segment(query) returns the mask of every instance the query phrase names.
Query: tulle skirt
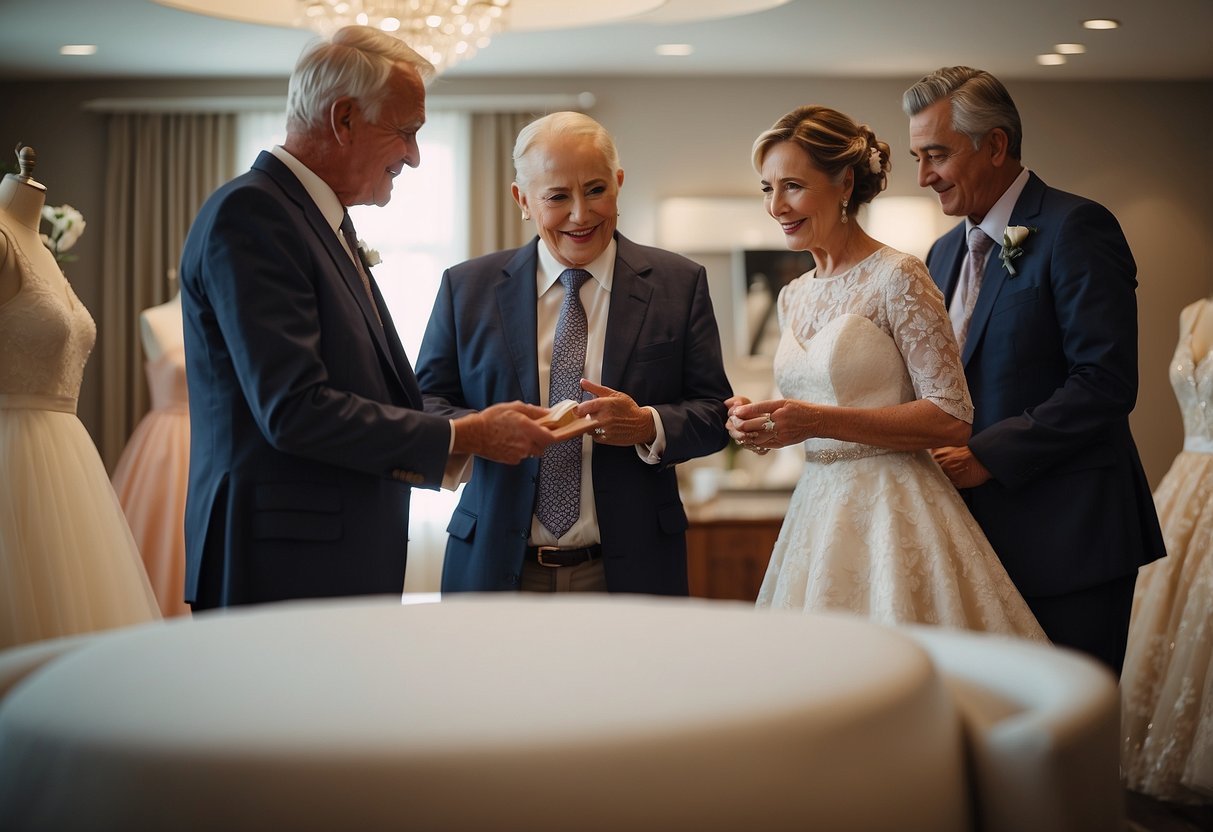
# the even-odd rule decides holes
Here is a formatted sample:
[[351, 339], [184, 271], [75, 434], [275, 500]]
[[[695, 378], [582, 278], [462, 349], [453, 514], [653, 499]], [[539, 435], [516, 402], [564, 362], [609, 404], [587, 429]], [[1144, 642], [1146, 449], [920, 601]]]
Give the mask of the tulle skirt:
[[885, 454], [827, 464], [809, 461], [796, 487], [758, 597], [758, 605], [809, 611], [837, 610], [854, 612], [884, 624], [927, 624], [1012, 635], [1047, 643], [1047, 638], [961, 498], [926, 451]]
[[1122, 768], [1128, 788], [1165, 800], [1189, 803], [1213, 803], [1213, 564], [1213, 454], [1181, 452], [1154, 492], [1168, 556], [1141, 568], [1136, 586], [1127, 653], [1122, 674]]
[[74, 413], [32, 409], [0, 409], [0, 649], [42, 639], [141, 623], [161, 617], [142, 562], [101, 459], [87, 431]]
[[113, 484], [138, 547], [161, 612], [165, 617], [188, 614], [191, 608], [183, 601], [185, 572], [184, 516], [187, 485], [190, 430], [187, 406], [182, 405], [150, 411], [140, 422], [133, 433], [114, 471]]

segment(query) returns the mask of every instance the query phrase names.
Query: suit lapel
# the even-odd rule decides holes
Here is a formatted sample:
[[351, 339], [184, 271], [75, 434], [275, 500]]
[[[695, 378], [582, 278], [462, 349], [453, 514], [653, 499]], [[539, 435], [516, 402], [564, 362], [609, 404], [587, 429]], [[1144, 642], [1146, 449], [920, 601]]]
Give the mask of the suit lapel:
[[[986, 328], [996, 299], [1011, 276], [999, 256], [1002, 250], [1001, 239], [995, 239], [995, 244], [991, 249], [984, 271], [982, 286], [970, 322], [969, 331], [961, 363], [967, 364]], [[1031, 174], [1011, 213], [1010, 225], [1028, 224], [1038, 214], [1044, 191], [1044, 184], [1035, 174]]]
[[521, 248], [504, 268], [501, 278], [496, 285], [496, 295], [501, 327], [516, 374], [518, 386], [527, 402], [540, 404], [537, 350], [537, 295], [536, 282], [538, 237], [529, 244]]
[[[321, 242], [332, 261], [337, 274], [353, 296], [362, 313], [363, 323], [377, 346], [384, 362], [392, 371], [393, 376], [416, 407], [420, 407], [421, 398], [413, 372], [395, 335], [400, 359], [395, 356], [384, 328], [379, 321], [364, 288], [356, 267], [337, 236], [304, 187], [286, 165], [267, 151], [262, 151], [252, 167], [264, 172], [283, 190], [284, 194], [299, 206], [312, 232]], [[376, 302], [382, 312], [385, 325], [390, 319], [382, 298], [372, 280]]]
[[653, 290], [648, 280], [652, 269], [639, 247], [617, 233], [617, 249], [604, 347], [601, 380], [603, 386], [619, 389], [626, 363], [632, 353], [647, 312]]

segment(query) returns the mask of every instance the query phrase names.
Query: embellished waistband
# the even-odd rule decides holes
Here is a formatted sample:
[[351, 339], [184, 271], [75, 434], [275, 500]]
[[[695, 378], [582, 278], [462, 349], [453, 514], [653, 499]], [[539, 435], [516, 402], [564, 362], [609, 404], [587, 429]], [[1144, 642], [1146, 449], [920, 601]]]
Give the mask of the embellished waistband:
[[805, 455], [806, 461], [824, 464], [830, 464], [841, 461], [850, 461], [892, 453], [891, 449], [868, 446], [857, 446], [853, 447], [835, 448], [815, 450], [806, 450]]
[[0, 393], [0, 409], [16, 409], [47, 410], [75, 414], [77, 409], [77, 401], [76, 397], [38, 394], [6, 393]]
[[1213, 454], [1213, 439], [1196, 436], [1185, 437], [1183, 448], [1184, 451], [1198, 453]]

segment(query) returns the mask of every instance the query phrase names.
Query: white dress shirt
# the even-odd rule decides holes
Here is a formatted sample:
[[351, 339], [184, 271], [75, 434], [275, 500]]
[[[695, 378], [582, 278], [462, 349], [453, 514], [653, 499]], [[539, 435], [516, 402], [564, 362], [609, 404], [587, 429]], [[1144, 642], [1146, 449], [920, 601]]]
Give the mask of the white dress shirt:
[[[594, 384], [601, 384], [601, 372], [617, 245], [613, 239], [599, 256], [582, 268], [592, 276], [581, 287], [579, 295], [587, 317], [588, 332], [583, 377]], [[564, 297], [564, 288], [558, 278], [567, 268], [558, 262], [541, 238], [538, 245], [538, 262], [536, 275], [537, 303], [537, 347], [540, 400], [546, 407], [557, 403], [549, 401], [550, 368], [555, 331]], [[558, 540], [533, 516], [529, 545], [558, 545], [564, 548], [587, 546], [600, 541], [593, 490], [591, 458], [593, 443], [589, 435], [582, 437], [580, 512], [578, 519], [565, 535]], [[644, 407], [653, 415], [657, 436], [651, 445], [635, 445], [638, 456], [648, 464], [658, 463], [665, 448], [665, 434], [660, 416], [654, 408]]]
[[[1030, 171], [1025, 167], [1012, 183], [986, 214], [977, 226], [999, 246], [1003, 243], [1004, 233], [1009, 223], [1013, 209], [1028, 181]], [[974, 225], [967, 217], [965, 223], [965, 240]], [[957, 291], [953, 296], [953, 304], [961, 293]]]

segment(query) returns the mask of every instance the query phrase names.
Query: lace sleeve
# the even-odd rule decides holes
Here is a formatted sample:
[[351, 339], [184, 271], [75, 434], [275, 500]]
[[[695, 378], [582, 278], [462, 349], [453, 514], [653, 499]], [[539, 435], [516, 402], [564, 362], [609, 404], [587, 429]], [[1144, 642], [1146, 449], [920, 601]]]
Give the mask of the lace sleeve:
[[905, 254], [894, 264], [892, 276], [887, 285], [886, 305], [892, 336], [904, 358], [917, 398], [931, 401], [947, 413], [970, 424], [973, 419], [973, 409], [957, 345], [942, 296], [921, 260]]

